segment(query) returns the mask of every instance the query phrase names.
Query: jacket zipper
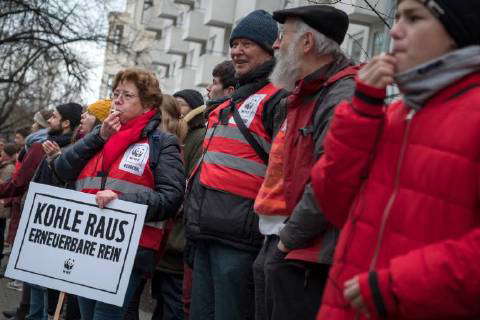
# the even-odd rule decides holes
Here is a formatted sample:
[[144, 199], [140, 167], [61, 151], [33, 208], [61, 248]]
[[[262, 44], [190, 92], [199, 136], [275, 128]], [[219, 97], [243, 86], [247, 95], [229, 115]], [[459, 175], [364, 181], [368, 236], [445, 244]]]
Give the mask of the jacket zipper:
[[406, 127], [404, 134], [400, 153], [397, 165], [393, 191], [388, 201], [383, 213], [380, 229], [377, 242], [372, 260], [370, 266], [369, 271], [373, 271], [375, 269], [383, 239], [385, 228], [394, 202], [398, 194], [400, 173], [402, 167], [408, 140], [411, 123], [411, 121], [416, 111], [412, 108], [407, 115], [405, 121], [407, 122]]
[[[384, 232], [389, 215], [394, 202], [398, 194], [399, 180], [401, 169], [403, 163], [406, 147], [410, 129], [411, 121], [416, 111], [413, 109], [411, 109], [404, 120], [407, 122], [405, 131], [403, 136], [401, 149], [396, 169], [396, 173], [394, 183], [394, 189], [388, 201], [383, 213], [382, 218], [380, 229], [373, 257], [369, 268], [369, 272], [373, 271], [376, 265], [378, 258], [379, 253], [383, 239]], [[361, 315], [360, 311], [356, 311], [354, 320], [359, 320]]]

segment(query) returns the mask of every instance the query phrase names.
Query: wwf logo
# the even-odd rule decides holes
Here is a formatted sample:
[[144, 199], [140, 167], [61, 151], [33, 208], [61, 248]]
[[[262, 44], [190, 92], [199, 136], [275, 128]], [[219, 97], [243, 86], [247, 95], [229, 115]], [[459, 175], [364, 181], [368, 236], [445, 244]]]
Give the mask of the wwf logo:
[[133, 155], [138, 158], [142, 157], [145, 152], [145, 147], [137, 147], [132, 150], [132, 155]]
[[75, 260], [69, 258], [65, 260], [64, 265], [63, 273], [68, 275], [69, 274], [70, 274], [74, 266], [75, 262]]

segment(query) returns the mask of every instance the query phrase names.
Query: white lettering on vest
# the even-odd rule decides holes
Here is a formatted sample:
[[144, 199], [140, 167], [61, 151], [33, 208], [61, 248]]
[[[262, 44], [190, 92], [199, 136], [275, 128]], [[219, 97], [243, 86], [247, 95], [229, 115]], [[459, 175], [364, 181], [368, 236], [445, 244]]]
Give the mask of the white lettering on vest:
[[148, 143], [139, 143], [131, 145], [124, 154], [121, 163], [120, 161], [119, 169], [139, 176], [143, 175], [146, 164], [149, 157], [149, 147]]
[[[253, 94], [245, 100], [238, 110], [241, 117], [244, 122], [246, 127], [248, 128], [253, 120], [256, 114], [258, 108], [261, 102], [267, 95], [265, 94]], [[230, 124], [236, 124], [232, 116], [229, 121]]]

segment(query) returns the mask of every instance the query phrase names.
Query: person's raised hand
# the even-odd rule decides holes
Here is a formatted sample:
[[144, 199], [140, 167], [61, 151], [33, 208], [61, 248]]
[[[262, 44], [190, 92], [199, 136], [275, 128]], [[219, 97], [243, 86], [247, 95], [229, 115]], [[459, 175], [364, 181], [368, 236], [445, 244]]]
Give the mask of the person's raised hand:
[[119, 115], [120, 113], [117, 111], [115, 111], [109, 115], [103, 122], [100, 131], [100, 135], [105, 141], [109, 139], [112, 135], [119, 131], [121, 126]]
[[376, 88], [383, 89], [392, 84], [394, 80], [395, 68], [396, 62], [396, 58], [389, 54], [383, 53], [375, 57], [360, 70], [358, 74], [359, 79], [364, 83], [368, 85]]
[[61, 153], [61, 150], [59, 145], [54, 141], [46, 140], [46, 141], [42, 143], [42, 147], [47, 157], [47, 159], [52, 159], [54, 158]]

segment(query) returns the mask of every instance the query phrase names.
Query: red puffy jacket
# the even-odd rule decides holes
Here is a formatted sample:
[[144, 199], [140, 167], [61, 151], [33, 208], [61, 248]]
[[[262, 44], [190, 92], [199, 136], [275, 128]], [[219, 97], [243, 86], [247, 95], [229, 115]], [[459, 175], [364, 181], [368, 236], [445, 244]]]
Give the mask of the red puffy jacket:
[[372, 319], [478, 319], [480, 315], [480, 200], [480, 74], [475, 72], [436, 94], [422, 109], [415, 113], [399, 101], [383, 109], [384, 91], [369, 87], [357, 81], [357, 91], [352, 103], [344, 103], [337, 108], [325, 145], [325, 153], [312, 170], [312, 182], [317, 200], [329, 220], [339, 227], [343, 227], [335, 255], [334, 262], [317, 319], [367, 319], [362, 315], [356, 315], [343, 296], [344, 282], [359, 275], [360, 291]]

